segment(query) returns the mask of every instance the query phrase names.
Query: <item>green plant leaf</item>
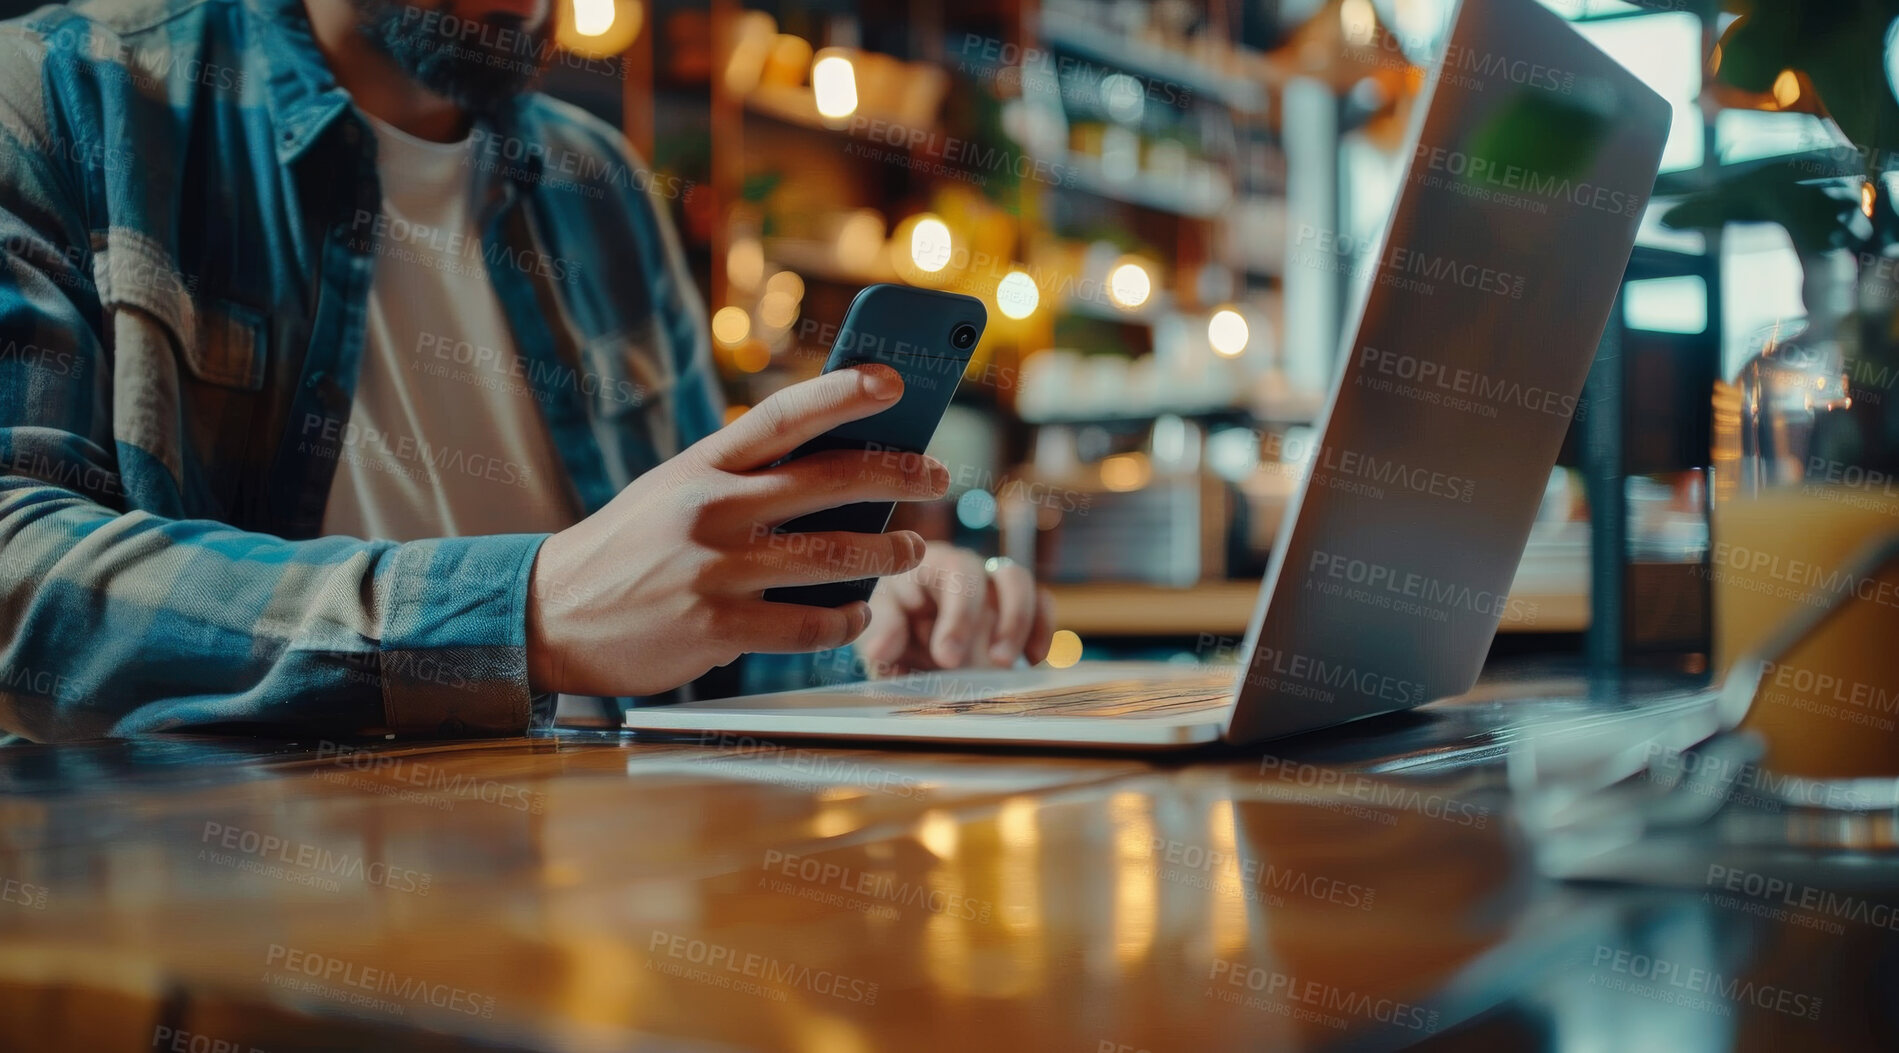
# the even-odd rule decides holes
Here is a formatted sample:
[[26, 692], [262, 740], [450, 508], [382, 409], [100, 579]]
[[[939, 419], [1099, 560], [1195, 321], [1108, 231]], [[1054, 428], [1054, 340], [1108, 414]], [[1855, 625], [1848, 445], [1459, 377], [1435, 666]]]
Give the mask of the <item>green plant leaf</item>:
[[1751, 0], [1745, 17], [1724, 37], [1718, 79], [1741, 90], [1759, 93], [1770, 91], [1783, 70], [1793, 69], [1805, 74], [1826, 110], [1849, 140], [1880, 156], [1899, 148], [1899, 104], [1886, 77], [1886, 41], [1888, 29], [1899, 16], [1899, 0]]
[[1857, 210], [1857, 200], [1847, 189], [1803, 182], [1812, 175], [1797, 162], [1777, 162], [1757, 167], [1728, 178], [1718, 186], [1690, 195], [1663, 214], [1662, 223], [1674, 229], [1715, 230], [1730, 222], [1773, 222], [1785, 227], [1797, 250], [1803, 255], [1839, 248], [1856, 248], [1860, 242], [1851, 225]]

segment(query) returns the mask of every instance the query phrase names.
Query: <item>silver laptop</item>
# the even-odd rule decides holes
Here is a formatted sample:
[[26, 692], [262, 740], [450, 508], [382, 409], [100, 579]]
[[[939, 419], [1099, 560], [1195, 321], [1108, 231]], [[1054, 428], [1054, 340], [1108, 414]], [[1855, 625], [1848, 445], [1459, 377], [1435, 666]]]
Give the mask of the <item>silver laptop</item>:
[[1268, 739], [1423, 704], [1470, 690], [1509, 602], [1508, 591], [1622, 277], [1670, 127], [1670, 105], [1534, 0], [1462, 0], [1441, 53], [1430, 58], [1404, 186], [1363, 282], [1310, 469], [1286, 514], [1237, 666], [1089, 663], [1062, 670], [943, 671], [881, 681], [632, 710], [624, 725], [636, 730], [791, 737], [1037, 744], [1118, 749], [1171, 749]]

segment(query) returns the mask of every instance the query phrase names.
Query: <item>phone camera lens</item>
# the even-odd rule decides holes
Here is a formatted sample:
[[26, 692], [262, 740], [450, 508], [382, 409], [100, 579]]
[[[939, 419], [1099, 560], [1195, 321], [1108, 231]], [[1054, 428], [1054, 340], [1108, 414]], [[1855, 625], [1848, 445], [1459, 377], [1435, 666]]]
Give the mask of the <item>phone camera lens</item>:
[[967, 350], [973, 347], [978, 337], [978, 332], [974, 324], [964, 323], [956, 326], [950, 335], [950, 340], [953, 347], [958, 350]]

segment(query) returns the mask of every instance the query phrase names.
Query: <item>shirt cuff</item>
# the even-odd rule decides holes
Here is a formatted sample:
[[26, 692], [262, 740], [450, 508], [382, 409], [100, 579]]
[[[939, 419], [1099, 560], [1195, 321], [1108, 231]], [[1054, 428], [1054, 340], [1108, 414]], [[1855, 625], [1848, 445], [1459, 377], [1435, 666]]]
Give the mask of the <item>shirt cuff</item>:
[[546, 533], [420, 540], [397, 546], [375, 587], [387, 599], [379, 657], [386, 726], [395, 733], [450, 737], [524, 734], [537, 711], [527, 682], [526, 609], [532, 566]]

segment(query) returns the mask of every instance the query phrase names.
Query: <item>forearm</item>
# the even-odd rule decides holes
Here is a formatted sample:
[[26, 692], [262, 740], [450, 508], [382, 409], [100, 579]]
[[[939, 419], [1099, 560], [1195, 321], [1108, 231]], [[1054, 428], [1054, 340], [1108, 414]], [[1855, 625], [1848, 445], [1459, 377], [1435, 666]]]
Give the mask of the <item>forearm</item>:
[[521, 733], [533, 720], [527, 677], [525, 622], [529, 572], [543, 536], [523, 535], [394, 543], [332, 538], [292, 542], [207, 521], [171, 521], [143, 512], [117, 514], [58, 487], [10, 475], [0, 485], [0, 729], [44, 741], [228, 723], [340, 735], [377, 731], [441, 735]]

